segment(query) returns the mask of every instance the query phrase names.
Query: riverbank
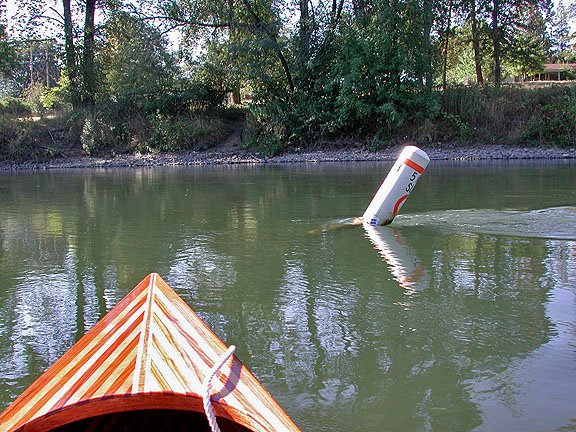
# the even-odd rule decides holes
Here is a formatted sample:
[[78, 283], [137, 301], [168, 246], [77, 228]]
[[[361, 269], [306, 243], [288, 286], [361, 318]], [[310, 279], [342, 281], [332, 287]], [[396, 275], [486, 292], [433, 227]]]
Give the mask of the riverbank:
[[[395, 160], [403, 146], [397, 146], [377, 151], [370, 151], [363, 149], [327, 149], [290, 153], [274, 156], [267, 156], [228, 146], [202, 151], [194, 151], [133, 155], [125, 154], [106, 157], [93, 157], [83, 156], [63, 157], [41, 160], [13, 161], [0, 161], [0, 170], [33, 170], [95, 168], [116, 168], [205, 165], [259, 164], [311, 163], [334, 162], [386, 161]], [[576, 159], [576, 148], [513, 147], [498, 145], [474, 146], [447, 145], [419, 146], [430, 156], [431, 160], [459, 160], [463, 161], [484, 160], [563, 159]]]

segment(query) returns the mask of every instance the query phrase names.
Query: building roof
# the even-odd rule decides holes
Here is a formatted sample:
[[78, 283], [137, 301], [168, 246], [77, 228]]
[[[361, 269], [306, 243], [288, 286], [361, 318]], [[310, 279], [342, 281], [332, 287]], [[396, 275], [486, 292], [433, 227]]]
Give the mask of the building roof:
[[544, 65], [543, 73], [547, 73], [560, 72], [567, 70], [569, 70], [576, 71], [576, 63], [549, 63]]

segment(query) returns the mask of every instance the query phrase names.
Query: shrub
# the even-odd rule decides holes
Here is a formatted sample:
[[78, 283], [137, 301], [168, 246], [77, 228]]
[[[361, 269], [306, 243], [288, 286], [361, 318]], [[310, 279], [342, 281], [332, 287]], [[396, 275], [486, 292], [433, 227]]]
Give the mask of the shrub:
[[43, 116], [45, 109], [41, 99], [46, 87], [39, 83], [32, 84], [24, 90], [23, 95], [24, 99], [29, 107], [33, 115], [39, 116]]
[[32, 112], [29, 105], [22, 100], [17, 98], [11, 97], [5, 97], [0, 100], [0, 116], [5, 115], [21, 117], [25, 117], [30, 116]]
[[472, 140], [482, 143], [497, 142], [503, 144], [525, 145], [530, 144], [567, 146], [576, 144], [576, 85], [556, 85], [552, 86], [532, 88], [525, 86], [516, 86], [504, 87], [498, 91], [493, 88], [482, 88], [471, 86], [453, 87], [444, 92], [441, 118], [445, 118], [445, 124], [450, 131], [452, 138], [458, 140]]
[[192, 115], [171, 117], [157, 114], [149, 117], [149, 121], [151, 130], [151, 136], [149, 140], [149, 147], [156, 150], [167, 151], [173, 151], [189, 149], [201, 150], [212, 146], [224, 138], [227, 132], [227, 128], [223, 120], [217, 117], [199, 116], [193, 116]]

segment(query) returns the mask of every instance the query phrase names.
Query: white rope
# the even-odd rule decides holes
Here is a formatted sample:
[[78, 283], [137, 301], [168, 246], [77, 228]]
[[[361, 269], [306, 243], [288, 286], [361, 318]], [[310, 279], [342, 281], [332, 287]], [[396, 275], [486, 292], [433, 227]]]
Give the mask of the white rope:
[[203, 405], [206, 416], [212, 432], [220, 432], [220, 430], [213, 409], [211, 401], [211, 382], [214, 377], [226, 362], [227, 362], [237, 348], [232, 344], [225, 353], [220, 358], [217, 363], [213, 366], [205, 380], [204, 383]]

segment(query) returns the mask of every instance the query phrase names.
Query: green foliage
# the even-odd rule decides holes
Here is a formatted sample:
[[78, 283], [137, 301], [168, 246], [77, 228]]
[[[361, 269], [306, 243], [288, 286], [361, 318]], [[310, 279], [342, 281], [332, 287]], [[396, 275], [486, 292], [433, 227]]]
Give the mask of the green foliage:
[[164, 151], [199, 150], [206, 149], [223, 140], [228, 134], [230, 130], [230, 123], [226, 121], [225, 111], [221, 113], [185, 113], [181, 115], [163, 114], [159, 112], [134, 114], [127, 116], [118, 116], [116, 112], [104, 109], [100, 109], [73, 118], [68, 128], [72, 134], [77, 134], [83, 150], [87, 155], [94, 155], [111, 153], [134, 152], [142, 153]]
[[290, 113], [285, 104], [275, 103], [269, 103], [260, 105], [253, 105], [250, 109], [244, 133], [246, 146], [263, 152], [272, 155], [280, 154], [291, 146], [296, 144], [290, 142], [290, 131], [289, 126], [292, 122]]
[[116, 100], [124, 98], [128, 95], [157, 92], [161, 92], [166, 88], [172, 85], [175, 70], [173, 59], [167, 50], [167, 42], [164, 36], [156, 29], [137, 17], [123, 12], [115, 12], [106, 24], [105, 31], [106, 43], [97, 55], [102, 85], [100, 99], [109, 99]]
[[534, 87], [518, 86], [503, 87], [499, 92], [491, 88], [465, 87], [451, 87], [444, 94], [441, 117], [437, 121], [437, 138], [444, 140], [470, 141], [484, 143], [493, 142], [503, 144], [524, 145], [529, 144], [571, 146], [576, 145], [576, 85]]
[[208, 117], [186, 116], [180, 117], [156, 115], [149, 118], [152, 135], [150, 139], [150, 147], [155, 150], [166, 151], [173, 151], [194, 149], [195, 150], [202, 150], [210, 147], [222, 140], [226, 136], [227, 128], [222, 119], [214, 117]]
[[182, 84], [185, 89], [180, 91], [174, 89], [161, 93], [127, 95], [129, 103], [147, 113], [158, 113], [172, 115], [180, 115], [189, 112], [208, 112], [223, 108], [227, 92], [219, 91], [202, 84], [190, 83], [186, 85]]
[[13, 69], [16, 63], [17, 56], [16, 51], [14, 44], [7, 40], [6, 29], [6, 25], [0, 22], [0, 75], [8, 73]]
[[21, 99], [12, 97], [5, 97], [0, 99], [0, 117], [27, 117], [32, 115], [32, 110], [31, 112], [30, 106]]
[[33, 115], [37, 116], [41, 116], [45, 113], [45, 108], [42, 102], [43, 95], [45, 90], [45, 86], [40, 83], [34, 83], [25, 89], [23, 93], [23, 97], [27, 104], [30, 108]]
[[[454, 85], [469, 83], [475, 83], [476, 77], [474, 54], [472, 44], [472, 34], [470, 24], [466, 24], [453, 30], [453, 35], [450, 39], [447, 63], [448, 61], [447, 80], [449, 84]], [[492, 55], [490, 43], [490, 30], [486, 24], [482, 22], [478, 24], [478, 33], [481, 55], [481, 62], [483, 66], [483, 73], [487, 79], [490, 75], [491, 54]]]
[[567, 147], [576, 145], [576, 86], [560, 86], [543, 89], [534, 89], [531, 97], [524, 102], [524, 108], [531, 114], [526, 116], [525, 126], [521, 134], [521, 138], [524, 142], [539, 144], [552, 144]]
[[24, 122], [10, 116], [4, 115], [0, 115], [0, 157], [8, 159], [17, 159], [25, 157], [29, 158], [35, 155], [33, 148], [31, 137], [32, 133], [32, 126], [30, 122]]
[[57, 87], [44, 87], [39, 97], [40, 102], [45, 109], [64, 108], [64, 107], [71, 108], [69, 100], [70, 98], [70, 81], [66, 73], [62, 73], [59, 81]]
[[312, 145], [321, 139], [346, 135], [361, 137], [377, 134], [390, 135], [411, 122], [435, 115], [439, 110], [436, 96], [431, 93], [425, 80], [426, 68], [422, 14], [416, 1], [374, 5], [370, 15], [361, 21], [350, 15], [342, 19], [338, 32], [330, 33], [323, 46], [308, 63], [295, 74], [295, 81], [299, 86], [292, 94], [271, 98], [269, 92], [267, 99], [251, 107], [251, 141], [267, 146], [274, 152], [290, 148], [296, 149]]

